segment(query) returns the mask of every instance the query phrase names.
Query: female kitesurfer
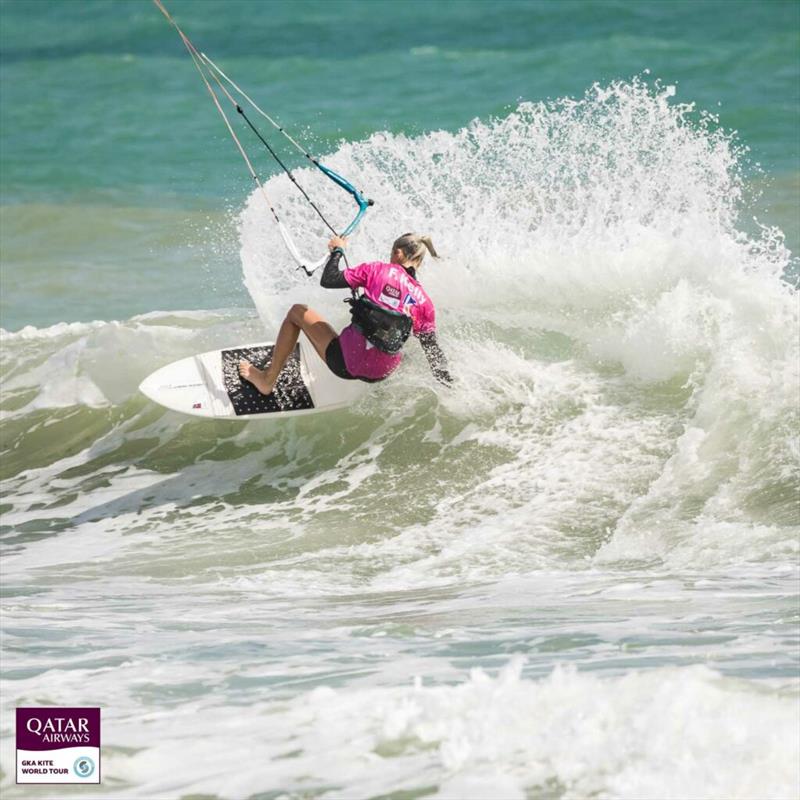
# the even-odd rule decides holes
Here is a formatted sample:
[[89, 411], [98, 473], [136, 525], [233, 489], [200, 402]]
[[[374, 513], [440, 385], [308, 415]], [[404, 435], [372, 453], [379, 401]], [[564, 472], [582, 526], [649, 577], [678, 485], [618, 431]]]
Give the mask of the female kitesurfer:
[[[325, 288], [348, 288], [352, 290], [352, 322], [337, 335], [335, 329], [317, 312], [302, 303], [292, 306], [281, 326], [274, 349], [272, 362], [262, 371], [244, 359], [240, 361], [239, 374], [265, 395], [272, 392], [281, 370], [295, 347], [301, 330], [305, 333], [332, 372], [341, 378], [375, 382], [383, 380], [395, 370], [402, 360], [401, 349], [412, 331], [419, 340], [435, 377], [448, 386], [452, 381], [445, 358], [437, 342], [435, 331], [435, 312], [433, 303], [415, 276], [427, 252], [438, 257], [430, 237], [407, 233], [394, 241], [389, 263], [371, 262], [340, 270], [339, 263], [347, 243], [345, 237], [333, 237], [329, 243], [330, 255], [324, 267], [320, 283]], [[356, 296], [356, 289], [362, 289], [361, 297]]]

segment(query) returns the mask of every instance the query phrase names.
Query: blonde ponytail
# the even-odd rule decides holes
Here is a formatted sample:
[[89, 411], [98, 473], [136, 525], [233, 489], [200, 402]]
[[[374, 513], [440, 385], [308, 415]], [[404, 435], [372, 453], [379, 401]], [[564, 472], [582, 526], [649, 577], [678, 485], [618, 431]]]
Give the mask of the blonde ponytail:
[[414, 233], [407, 233], [396, 239], [392, 247], [392, 252], [398, 250], [402, 253], [405, 260], [405, 266], [409, 267], [418, 268], [421, 264], [426, 254], [426, 250], [435, 258], [440, 258], [433, 244], [431, 237], [427, 235], [422, 236]]
[[420, 236], [420, 241], [424, 244], [431, 256], [435, 258], [439, 258], [430, 236], [426, 235], [424, 236]]

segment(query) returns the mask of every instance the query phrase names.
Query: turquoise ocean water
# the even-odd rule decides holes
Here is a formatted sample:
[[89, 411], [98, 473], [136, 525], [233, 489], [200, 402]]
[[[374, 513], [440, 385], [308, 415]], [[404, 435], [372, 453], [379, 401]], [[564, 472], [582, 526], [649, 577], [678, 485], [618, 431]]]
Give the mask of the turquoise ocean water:
[[[14, 785], [13, 707], [42, 704], [103, 707], [104, 798], [634, 798], [794, 798], [800, 791], [800, 723], [798, 263], [800, 236], [800, 6], [795, 2], [523, 2], [170, 0], [166, 5], [189, 36], [281, 123], [376, 200], [350, 248], [356, 261], [382, 257], [395, 235], [413, 229], [430, 233], [445, 258], [422, 270], [458, 384], [449, 392], [434, 384], [414, 346], [402, 371], [350, 410], [277, 423], [201, 423], [162, 411], [136, 391], [148, 372], [191, 353], [271, 336], [291, 302], [310, 302], [338, 325], [346, 321], [340, 298], [297, 273], [176, 33], [146, 0], [0, 0], [0, 449], [3, 622], [0, 739], [0, 788], [7, 797], [55, 797], [52, 791]], [[322, 254], [326, 235], [245, 130], [241, 131], [268, 192], [305, 251]], [[344, 223], [350, 202], [287, 150], [283, 154], [325, 209]]]
[[[795, 253], [800, 248], [797, 110], [799, 99], [797, 5], [790, 2], [507, 2], [400, 2], [343, 2], [203, 2], [173, 2], [177, 21], [266, 108], [323, 154], [336, 150], [340, 141], [357, 141], [384, 130], [414, 136], [436, 129], [457, 131], [475, 118], [504, 117], [519, 101], [581, 96], [590, 85], [641, 75], [645, 70], [678, 88], [677, 98], [713, 113], [752, 150], [747, 160], [749, 180], [766, 193], [754, 210], [763, 222], [780, 225]], [[224, 225], [225, 212], [238, 210], [251, 184], [175, 33], [146, 1], [57, 2], [3, 0], [2, 7], [2, 99], [3, 327], [9, 330], [63, 321], [120, 318], [157, 309], [247, 304], [228, 228], [215, 239], [204, 228]], [[270, 175], [273, 163], [262, 157], [260, 167]]]

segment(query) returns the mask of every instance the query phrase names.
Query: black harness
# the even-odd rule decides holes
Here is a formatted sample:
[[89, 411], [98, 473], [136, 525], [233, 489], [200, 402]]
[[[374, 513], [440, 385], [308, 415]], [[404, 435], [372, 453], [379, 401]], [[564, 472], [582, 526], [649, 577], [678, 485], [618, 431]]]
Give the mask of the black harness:
[[353, 324], [372, 345], [383, 352], [393, 355], [399, 352], [411, 334], [413, 323], [410, 315], [390, 310], [378, 305], [370, 300], [364, 295], [356, 297], [354, 292], [353, 298], [347, 300], [351, 305], [351, 312]]

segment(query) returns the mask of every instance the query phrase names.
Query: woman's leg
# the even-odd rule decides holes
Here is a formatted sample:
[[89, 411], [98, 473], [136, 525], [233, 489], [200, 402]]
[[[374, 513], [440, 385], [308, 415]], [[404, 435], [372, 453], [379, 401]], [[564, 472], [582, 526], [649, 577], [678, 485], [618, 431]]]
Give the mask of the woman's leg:
[[245, 360], [240, 361], [239, 369], [241, 376], [252, 383], [263, 395], [271, 393], [282, 369], [295, 347], [301, 330], [306, 334], [324, 361], [326, 348], [337, 335], [333, 328], [320, 314], [304, 305], [296, 304], [289, 311], [281, 326], [274, 349], [272, 361], [267, 369], [261, 371]]

